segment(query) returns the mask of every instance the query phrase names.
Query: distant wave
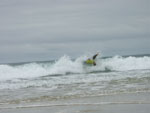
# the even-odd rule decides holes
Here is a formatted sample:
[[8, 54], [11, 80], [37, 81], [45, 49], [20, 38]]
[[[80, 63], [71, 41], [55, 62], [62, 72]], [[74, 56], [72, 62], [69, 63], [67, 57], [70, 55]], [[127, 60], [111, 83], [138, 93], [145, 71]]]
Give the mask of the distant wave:
[[142, 56], [138, 57], [132, 56], [124, 57], [120, 56], [116, 56], [108, 58], [101, 58], [97, 59], [97, 66], [85, 66], [83, 62], [89, 57], [85, 56], [82, 56], [74, 60], [71, 60], [69, 56], [64, 56], [62, 57], [56, 61], [49, 62], [31, 63], [21, 64], [15, 65], [3, 64], [5, 65], [0, 65], [0, 80], [8, 80], [16, 78], [31, 78], [44, 76], [48, 75], [51, 76], [68, 74], [79, 73], [77, 74], [90, 73], [108, 72], [111, 71], [122, 71], [135, 70], [150, 69], [150, 56]]

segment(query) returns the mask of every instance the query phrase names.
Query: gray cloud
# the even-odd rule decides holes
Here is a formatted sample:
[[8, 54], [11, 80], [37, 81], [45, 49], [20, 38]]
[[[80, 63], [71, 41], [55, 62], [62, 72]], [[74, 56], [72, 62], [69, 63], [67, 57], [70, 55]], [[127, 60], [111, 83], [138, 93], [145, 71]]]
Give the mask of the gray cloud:
[[15, 0], [11, 1], [7, 0], [0, 0], [0, 12], [1, 16], [0, 21], [0, 62], [13, 62], [17, 61], [38, 60], [56, 59], [64, 54], [68, 54], [73, 57], [83, 54], [86, 52], [92, 52], [101, 51], [105, 55], [112, 55], [119, 54], [123, 55], [128, 54], [134, 54], [149, 53], [150, 45], [149, 47], [150, 39], [150, 17], [149, 0], [91, 0], [41, 0]]

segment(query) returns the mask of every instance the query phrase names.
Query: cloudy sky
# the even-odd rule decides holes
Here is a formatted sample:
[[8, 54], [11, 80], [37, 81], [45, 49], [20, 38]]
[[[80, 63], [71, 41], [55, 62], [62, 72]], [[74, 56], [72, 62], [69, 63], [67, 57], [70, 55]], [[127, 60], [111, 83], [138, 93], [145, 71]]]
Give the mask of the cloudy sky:
[[141, 54], [150, 54], [150, 0], [0, 0], [0, 63], [30, 61], [42, 60], [57, 59], [65, 54], [70, 56], [73, 58], [80, 56], [87, 53], [94, 53], [98, 51], [102, 52], [103, 56], [116, 55]]

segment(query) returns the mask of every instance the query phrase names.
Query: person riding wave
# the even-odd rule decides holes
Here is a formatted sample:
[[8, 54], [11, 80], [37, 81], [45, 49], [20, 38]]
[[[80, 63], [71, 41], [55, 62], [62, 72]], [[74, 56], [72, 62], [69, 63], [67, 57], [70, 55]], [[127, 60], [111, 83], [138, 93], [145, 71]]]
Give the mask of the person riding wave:
[[85, 61], [86, 64], [91, 64], [95, 66], [96, 66], [95, 58], [96, 60], [96, 57], [100, 54], [98, 53], [96, 54], [91, 58], [93, 59], [90, 58]]

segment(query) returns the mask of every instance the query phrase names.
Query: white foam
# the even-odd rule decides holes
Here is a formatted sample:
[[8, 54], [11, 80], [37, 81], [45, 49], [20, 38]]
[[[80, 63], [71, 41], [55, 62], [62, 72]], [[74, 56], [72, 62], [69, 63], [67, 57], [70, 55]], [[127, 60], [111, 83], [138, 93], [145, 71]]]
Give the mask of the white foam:
[[87, 58], [88, 57], [84, 56], [80, 57], [75, 60], [72, 60], [68, 57], [70, 56], [64, 56], [59, 59], [59, 60], [52, 64], [50, 62], [48, 66], [47, 63], [43, 64], [35, 63], [30, 63], [22, 65], [15, 66], [7, 65], [0, 65], [0, 80], [8, 80], [16, 78], [30, 78], [43, 76], [48, 75], [60, 74], [73, 73], [84, 73], [96, 71], [105, 71], [106, 69], [118, 71], [134, 70], [145, 69], [150, 69], [150, 57], [147, 56], [143, 57], [126, 57], [126, 58], [118, 56], [115, 56], [111, 58], [101, 59], [97, 59], [97, 66], [91, 66], [93, 67], [87, 66], [86, 69], [83, 63]]
[[48, 74], [47, 69], [38, 64], [34, 63], [29, 63], [31, 64], [28, 64], [17, 66], [1, 65], [0, 66], [0, 80], [4, 80], [16, 78], [26, 78], [37, 77], [42, 76]]
[[125, 57], [118, 56], [116, 56], [112, 58], [104, 59], [102, 60], [101, 65], [103, 68], [106, 67], [112, 69], [110, 70], [123, 71], [131, 70], [146, 69], [150, 69], [150, 57], [145, 57], [147, 56], [141, 57], [132, 57], [132, 56], [124, 58]]
[[82, 59], [80, 58], [79, 58], [74, 61], [71, 60], [69, 56], [64, 56], [60, 58], [52, 67], [50, 73], [53, 74], [58, 74], [73, 73], [82, 73], [83, 71]]

